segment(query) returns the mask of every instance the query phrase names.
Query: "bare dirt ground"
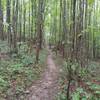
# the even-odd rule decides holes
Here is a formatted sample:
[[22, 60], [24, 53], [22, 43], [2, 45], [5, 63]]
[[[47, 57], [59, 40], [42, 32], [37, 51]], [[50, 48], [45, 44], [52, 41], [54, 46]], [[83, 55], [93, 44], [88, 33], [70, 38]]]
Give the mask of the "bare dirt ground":
[[33, 84], [32, 88], [31, 86], [29, 90], [30, 92], [28, 96], [27, 100], [55, 100], [55, 97], [57, 93], [58, 89], [58, 76], [59, 70], [57, 69], [59, 69], [55, 64], [53, 59], [53, 55], [49, 50], [49, 53], [47, 59], [47, 69], [46, 67], [45, 71], [42, 76], [40, 80], [39, 80], [34, 84]]

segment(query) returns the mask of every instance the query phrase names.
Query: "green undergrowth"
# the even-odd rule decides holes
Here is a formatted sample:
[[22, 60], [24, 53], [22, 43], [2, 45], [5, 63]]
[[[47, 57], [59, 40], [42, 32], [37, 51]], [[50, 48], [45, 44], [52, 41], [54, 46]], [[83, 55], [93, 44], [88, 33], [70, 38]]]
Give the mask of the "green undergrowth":
[[[9, 59], [4, 59], [4, 58], [0, 60], [0, 100], [3, 100], [5, 98], [7, 100], [9, 100], [13, 98], [13, 100], [16, 100], [16, 97], [18, 97], [23, 94], [24, 94], [26, 88], [30, 86], [32, 83], [34, 81], [38, 79], [39, 79], [40, 76], [43, 71], [44, 67], [45, 67], [45, 63], [47, 54], [47, 51], [45, 49], [41, 50], [40, 54], [39, 63], [37, 64], [35, 64], [35, 50], [30, 54], [28, 54], [26, 53], [27, 47], [26, 45], [22, 45], [19, 50], [18, 54], [13, 54], [9, 57], [7, 54], [8, 58]], [[2, 51], [5, 50], [5, 46], [2, 46], [0, 48], [2, 47]], [[6, 51], [7, 49], [9, 47], [6, 47]]]
[[[100, 85], [99, 74], [96, 75], [96, 70], [98, 70], [98, 73], [100, 71], [99, 66], [100, 68], [100, 64], [96, 62], [91, 61], [90, 63], [89, 61], [89, 65], [88, 68], [83, 68], [79, 69], [78, 75], [88, 87], [83, 86], [85, 85], [79, 87], [76, 85], [74, 84], [77, 83], [76, 78], [75, 80], [76, 76], [77, 75], [73, 74], [72, 78], [73, 76], [72, 82], [71, 80], [70, 91], [70, 100], [100, 100], [99, 97], [100, 99]], [[60, 89], [57, 96], [56, 100], [67, 100], [67, 95], [66, 97], [67, 91], [67, 86], [68, 82], [67, 79], [68, 71], [67, 62], [63, 61], [62, 68], [60, 70], [60, 77], [59, 79]], [[72, 65], [72, 71], [77, 68], [77, 64], [76, 63]], [[93, 80], [95, 81], [97, 82], [93, 82]], [[93, 74], [94, 76], [94, 77], [92, 76]]]

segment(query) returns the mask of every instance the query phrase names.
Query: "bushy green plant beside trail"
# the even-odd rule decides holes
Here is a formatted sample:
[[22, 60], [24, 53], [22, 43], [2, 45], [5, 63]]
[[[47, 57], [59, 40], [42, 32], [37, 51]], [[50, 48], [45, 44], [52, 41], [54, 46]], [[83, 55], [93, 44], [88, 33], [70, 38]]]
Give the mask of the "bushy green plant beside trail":
[[[100, 64], [96, 62], [90, 61], [88, 67], [86, 68], [80, 68], [78, 69], [78, 73], [77, 73], [78, 75], [79, 77], [80, 76], [83, 82], [84, 83], [80, 86], [81, 87], [75, 86], [75, 84], [77, 80], [74, 79], [78, 76], [76, 76], [75, 75], [74, 73], [73, 73], [77, 67], [78, 65], [77, 63], [73, 64], [72, 65], [72, 78], [73, 78], [71, 82], [70, 89], [70, 99], [73, 100], [100, 100], [99, 97], [100, 99], [100, 84], [98, 83], [99, 79], [98, 81], [98, 76], [100, 74], [95, 75], [97, 73], [95, 71], [100, 69], [98, 68], [100, 65]], [[60, 86], [60, 91], [57, 96], [57, 99], [55, 100], [68, 100], [65, 98], [67, 98], [66, 94], [67, 92], [67, 88], [68, 82], [67, 78], [68, 72], [68, 62], [65, 62], [64, 60], [61, 72], [61, 76], [59, 80]], [[95, 76], [93, 77], [92, 78], [91, 73], [94, 74]], [[95, 80], [93, 80], [98, 82], [94, 82], [92, 81], [95, 77]], [[86, 84], [87, 87], [86, 88], [83, 84]]]
[[[25, 93], [25, 89], [31, 85], [33, 81], [37, 80], [40, 76], [40, 75], [42, 72], [45, 66], [46, 57], [47, 55], [47, 51], [45, 49], [41, 50], [40, 54], [39, 63], [37, 64], [35, 64], [35, 50], [32, 50], [34, 51], [30, 54], [27, 54], [27, 45], [22, 45], [19, 50], [18, 54], [12, 54], [9, 58], [9, 55], [7, 55], [8, 57], [8, 59], [1, 59], [0, 62], [0, 100], [5, 98], [7, 99], [11, 98], [9, 99], [13, 100], [11, 99], [16, 100], [17, 97], [20, 97], [20, 95], [24, 94]], [[8, 48], [7, 46], [5, 47], [3, 45], [2, 50], [3, 52], [4, 48]], [[16, 94], [17, 96], [16, 98]]]

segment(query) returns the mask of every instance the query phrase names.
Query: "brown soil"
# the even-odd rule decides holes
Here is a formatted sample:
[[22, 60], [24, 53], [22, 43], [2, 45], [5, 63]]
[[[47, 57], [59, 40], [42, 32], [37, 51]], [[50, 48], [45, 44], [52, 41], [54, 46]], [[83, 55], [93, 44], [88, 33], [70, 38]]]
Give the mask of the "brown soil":
[[58, 69], [53, 60], [53, 55], [49, 50], [49, 54], [47, 58], [47, 69], [46, 67], [45, 71], [42, 76], [40, 80], [39, 80], [34, 84], [33, 85], [29, 90], [30, 92], [28, 96], [27, 100], [55, 100], [55, 97], [57, 93], [58, 89], [58, 73], [59, 73]]

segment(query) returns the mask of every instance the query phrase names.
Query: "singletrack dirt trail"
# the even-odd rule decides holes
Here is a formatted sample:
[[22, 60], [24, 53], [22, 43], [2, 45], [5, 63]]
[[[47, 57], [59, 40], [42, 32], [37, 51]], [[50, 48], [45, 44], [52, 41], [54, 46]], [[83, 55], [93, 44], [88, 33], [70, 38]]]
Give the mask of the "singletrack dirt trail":
[[53, 55], [49, 49], [48, 51], [49, 53], [47, 59], [47, 67], [44, 72], [43, 75], [40, 80], [37, 81], [35, 85], [34, 83], [32, 87], [30, 87], [30, 93], [27, 100], [55, 100], [55, 97], [57, 93], [58, 89], [58, 75], [59, 71], [57, 67], [54, 62], [52, 56], [53, 58]]

